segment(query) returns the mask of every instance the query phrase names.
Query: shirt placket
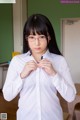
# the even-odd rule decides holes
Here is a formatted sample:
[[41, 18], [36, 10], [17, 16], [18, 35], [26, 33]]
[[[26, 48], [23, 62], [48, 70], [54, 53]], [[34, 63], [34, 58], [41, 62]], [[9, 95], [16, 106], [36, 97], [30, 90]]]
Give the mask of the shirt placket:
[[38, 68], [36, 72], [36, 96], [37, 100], [36, 98], [37, 102], [37, 108], [38, 116], [38, 120], [41, 120], [41, 107], [40, 94], [40, 69]]

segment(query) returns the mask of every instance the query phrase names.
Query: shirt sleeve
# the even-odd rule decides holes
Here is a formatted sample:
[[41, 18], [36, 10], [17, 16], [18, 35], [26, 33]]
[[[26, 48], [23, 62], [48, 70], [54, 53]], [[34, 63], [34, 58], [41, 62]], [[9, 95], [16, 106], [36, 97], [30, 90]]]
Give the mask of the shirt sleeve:
[[21, 78], [20, 77], [19, 73], [17, 72], [17, 68], [18, 64], [17, 63], [16, 56], [14, 57], [13, 58], [10, 63], [7, 74], [6, 78], [3, 88], [2, 92], [3, 90], [3, 95], [6, 100], [9, 101], [10, 101], [16, 97], [22, 88], [23, 84], [23, 82]]
[[62, 72], [57, 72], [57, 74], [53, 77], [51, 77], [52, 81], [52, 83], [56, 88], [57, 90], [61, 95], [67, 102], [72, 102], [75, 98], [76, 94], [76, 90], [73, 82], [71, 76], [68, 65], [67, 64], [65, 59], [62, 60], [59, 70], [60, 68], [61, 70], [60, 71]]

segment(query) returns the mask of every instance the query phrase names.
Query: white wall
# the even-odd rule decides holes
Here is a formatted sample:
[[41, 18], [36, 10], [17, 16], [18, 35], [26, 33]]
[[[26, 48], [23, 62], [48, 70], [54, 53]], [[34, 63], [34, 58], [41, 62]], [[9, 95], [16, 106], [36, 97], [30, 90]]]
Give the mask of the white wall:
[[62, 43], [62, 48], [63, 54], [67, 60], [68, 63], [71, 71], [71, 73], [74, 83], [80, 83], [80, 19], [69, 19], [67, 20], [63, 20], [63, 29], [62, 40], [63, 38]]

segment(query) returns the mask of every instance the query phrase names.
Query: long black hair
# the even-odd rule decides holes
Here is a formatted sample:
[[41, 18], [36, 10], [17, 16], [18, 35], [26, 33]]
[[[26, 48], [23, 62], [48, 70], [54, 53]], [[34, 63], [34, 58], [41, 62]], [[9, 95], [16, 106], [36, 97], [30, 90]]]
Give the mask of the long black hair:
[[61, 55], [61, 53], [58, 48], [56, 41], [55, 33], [53, 28], [48, 18], [45, 16], [41, 14], [34, 14], [30, 16], [26, 22], [24, 26], [23, 35], [23, 53], [26, 53], [29, 49], [30, 51], [27, 40], [25, 39], [32, 33], [34, 36], [36, 33], [45, 35], [47, 39], [49, 33], [50, 38], [51, 38], [48, 44], [48, 46], [47, 46], [50, 52], [56, 54]]

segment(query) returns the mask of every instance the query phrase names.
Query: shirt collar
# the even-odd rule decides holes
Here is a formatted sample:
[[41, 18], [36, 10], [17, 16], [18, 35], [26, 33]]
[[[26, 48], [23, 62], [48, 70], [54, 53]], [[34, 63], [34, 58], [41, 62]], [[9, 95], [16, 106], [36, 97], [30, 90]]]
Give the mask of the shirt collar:
[[50, 53], [48, 49], [41, 57], [42, 59], [46, 58], [49, 58], [50, 54]]
[[[48, 49], [41, 57], [41, 59], [50, 58], [50, 53]], [[29, 53], [27, 53], [30, 59], [29, 60], [35, 59], [32, 57], [32, 56], [30, 51], [27, 52]]]

